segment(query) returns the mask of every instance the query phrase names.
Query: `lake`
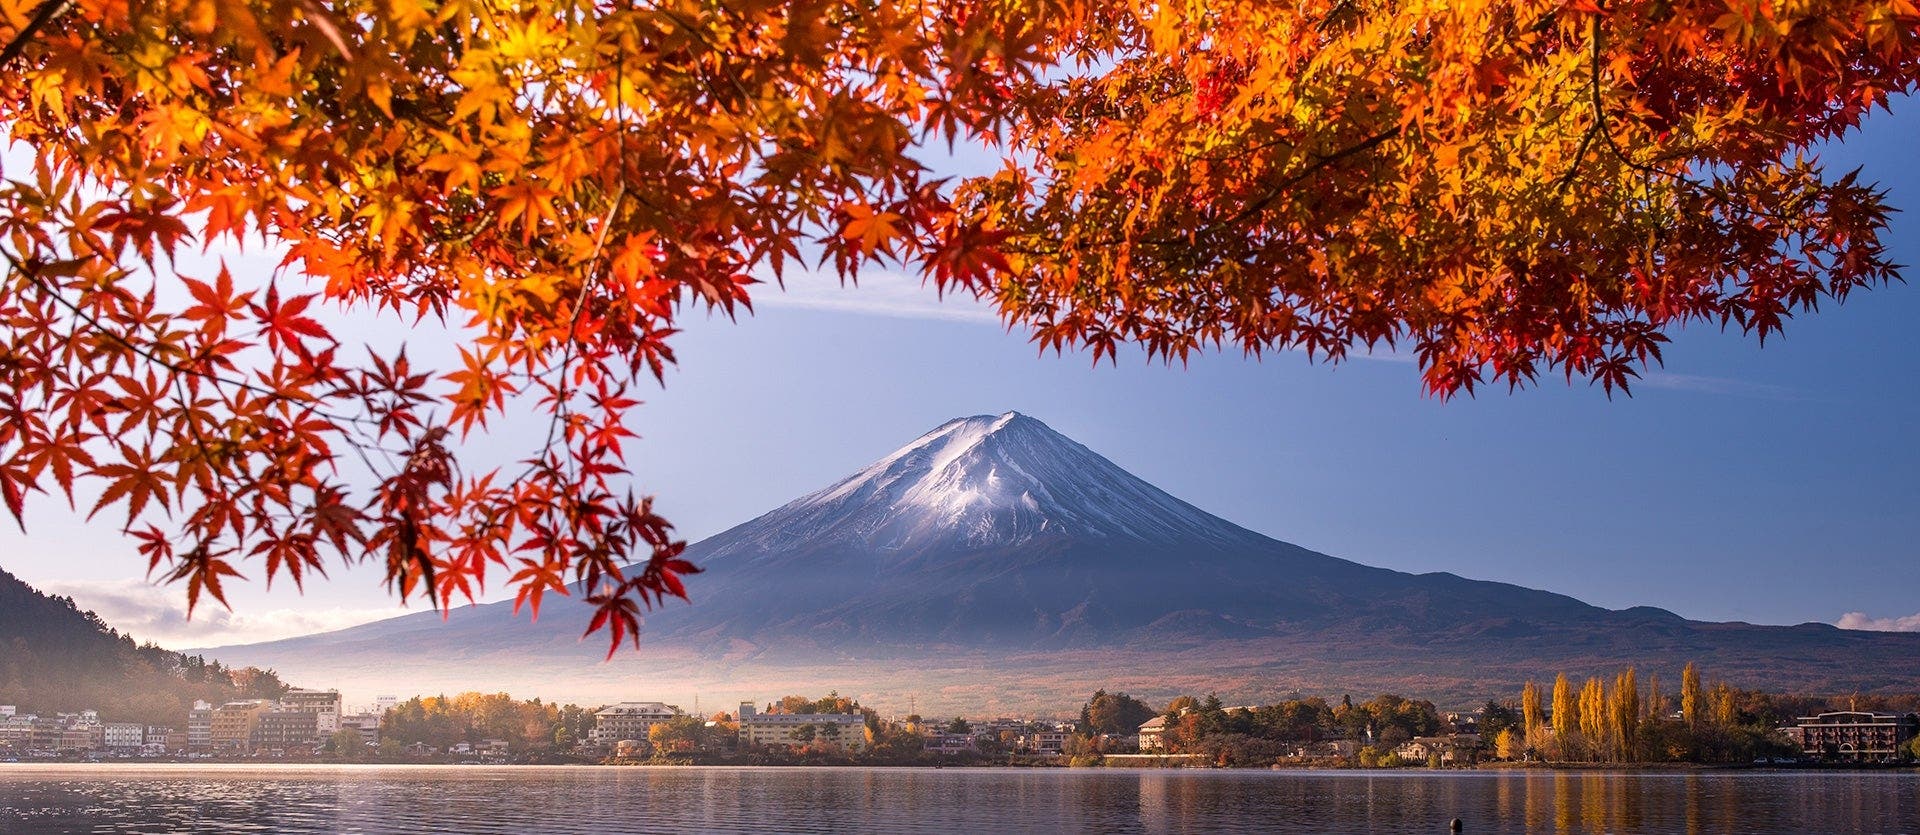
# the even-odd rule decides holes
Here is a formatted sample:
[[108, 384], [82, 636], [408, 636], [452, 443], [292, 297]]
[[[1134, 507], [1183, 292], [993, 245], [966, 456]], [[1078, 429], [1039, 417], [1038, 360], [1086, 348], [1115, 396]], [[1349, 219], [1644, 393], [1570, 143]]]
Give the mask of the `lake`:
[[818, 768], [124, 765], [0, 765], [0, 833], [386, 833], [430, 831], [481, 833], [742, 832], [989, 833], [1330, 832], [1442, 832], [1459, 816], [1467, 833], [1588, 832], [1651, 833], [1920, 833], [1920, 772], [1711, 771], [1707, 772], [1073, 770]]

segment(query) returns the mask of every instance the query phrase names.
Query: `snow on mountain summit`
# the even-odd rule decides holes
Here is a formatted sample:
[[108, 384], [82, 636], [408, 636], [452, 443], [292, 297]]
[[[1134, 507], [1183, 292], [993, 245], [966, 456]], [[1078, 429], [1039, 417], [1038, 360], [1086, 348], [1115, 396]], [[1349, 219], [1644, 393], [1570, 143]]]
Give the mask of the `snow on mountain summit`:
[[880, 550], [900, 550], [944, 543], [978, 547], [1016, 545], [1050, 535], [1160, 543], [1243, 543], [1258, 536], [1173, 497], [1030, 416], [1011, 412], [954, 419], [826, 489], [804, 496], [730, 533], [771, 550], [835, 542], [857, 544]]

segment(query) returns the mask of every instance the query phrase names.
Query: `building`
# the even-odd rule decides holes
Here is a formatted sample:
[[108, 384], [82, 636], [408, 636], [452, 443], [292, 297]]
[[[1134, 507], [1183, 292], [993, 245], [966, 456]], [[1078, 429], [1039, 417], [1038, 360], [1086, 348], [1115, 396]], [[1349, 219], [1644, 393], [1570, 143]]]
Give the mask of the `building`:
[[262, 712], [252, 730], [250, 741], [252, 748], [288, 749], [312, 746], [317, 736], [318, 714], [305, 710], [290, 710], [283, 707]]
[[213, 707], [210, 703], [203, 701], [196, 701], [188, 714], [186, 726], [186, 749], [190, 751], [206, 751], [212, 747], [211, 727], [212, 723]]
[[622, 740], [647, 740], [650, 729], [655, 725], [664, 723], [682, 714], [679, 708], [657, 702], [624, 702], [601, 709], [595, 715], [596, 722], [589, 738], [596, 743], [610, 744]]
[[1140, 725], [1137, 733], [1139, 742], [1138, 749], [1140, 753], [1151, 753], [1165, 750], [1165, 746], [1163, 736], [1166, 730], [1167, 720], [1165, 715], [1153, 717]]
[[315, 735], [319, 737], [329, 736], [340, 729], [343, 702], [338, 690], [308, 690], [296, 688], [288, 691], [280, 700], [281, 710], [309, 712], [315, 714]]
[[1835, 711], [1808, 717], [1800, 717], [1798, 721], [1799, 741], [1805, 754], [1832, 760], [1862, 762], [1898, 758], [1900, 747], [1920, 733], [1920, 715], [1856, 711]]
[[241, 750], [250, 748], [253, 744], [254, 734], [261, 717], [271, 709], [272, 703], [265, 700], [247, 700], [226, 703], [212, 710], [209, 728], [210, 747], [214, 749]]
[[929, 753], [948, 755], [955, 755], [978, 752], [975, 736], [969, 734], [957, 734], [937, 732], [926, 737], [923, 742], [923, 750]]
[[145, 726], [135, 723], [126, 723], [112, 722], [102, 724], [102, 739], [103, 747], [110, 750], [130, 751], [141, 748], [145, 740]]
[[835, 744], [848, 751], [862, 750], [866, 747], [865, 718], [857, 714], [760, 714], [752, 702], [742, 702], [738, 715], [740, 743], [749, 746], [773, 746], [800, 747], [815, 743]]
[[1053, 755], [1062, 753], [1066, 743], [1070, 736], [1069, 732], [1061, 730], [1041, 730], [1026, 734], [1022, 741], [1026, 749], [1032, 753]]
[[366, 744], [372, 746], [378, 745], [380, 740], [380, 731], [383, 715], [378, 713], [347, 714], [339, 719], [341, 729], [356, 730]]

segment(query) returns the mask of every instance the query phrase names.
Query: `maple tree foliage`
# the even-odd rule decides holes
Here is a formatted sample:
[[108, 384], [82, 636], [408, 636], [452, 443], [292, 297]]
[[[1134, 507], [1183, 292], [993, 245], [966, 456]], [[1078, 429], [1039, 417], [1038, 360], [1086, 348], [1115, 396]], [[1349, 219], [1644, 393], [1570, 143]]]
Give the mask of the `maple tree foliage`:
[[1889, 214], [1881, 192], [1849, 175], [1829, 177], [1810, 152], [1915, 85], [1920, 23], [1912, 3], [1803, 0], [1481, 0], [1424, 2], [1192, 0], [1089, 6], [1046, 47], [1080, 70], [1023, 91], [1007, 167], [992, 179], [967, 184], [958, 201], [971, 222], [997, 230], [1012, 266], [985, 289], [1045, 346], [1088, 344], [1097, 357], [1129, 342], [1172, 360], [1209, 346], [1298, 350], [1337, 360], [1358, 346], [1407, 346], [1418, 356], [1428, 391], [1446, 397], [1491, 379], [1518, 387], [1548, 369], [1624, 390], [1645, 363], [1659, 361], [1664, 331], [1693, 320], [1732, 324], [1765, 340], [1794, 312], [1895, 277], [1880, 240]]
[[[1548, 368], [1624, 389], [1676, 324], [1707, 319], [1769, 336], [1794, 312], [1894, 276], [1880, 242], [1889, 210], [1874, 187], [1823, 170], [1809, 152], [1915, 84], [1917, 15], [1900, 2], [1087, 2], [1083, 0], [536, 0], [0, 0], [0, 125], [36, 159], [0, 186], [0, 496], [17, 520], [31, 491], [99, 497], [88, 510], [123, 522], [156, 573], [217, 601], [245, 565], [300, 583], [334, 561], [380, 560], [396, 593], [449, 605], [501, 573], [530, 609], [578, 584], [615, 647], [638, 632], [640, 609], [685, 593], [686, 562], [667, 522], [626, 488], [633, 389], [671, 364], [676, 319], [689, 310], [750, 311], [752, 284], [809, 260], [850, 278], [876, 260], [917, 267], [940, 289], [988, 297], [1046, 348], [1089, 345], [1097, 362], [1128, 342], [1171, 360], [1208, 347], [1297, 348], [1336, 361], [1360, 345], [1411, 344], [1433, 392], [1448, 396], [1491, 378], [1518, 386]], [[456, 368], [435, 368], [335, 338], [326, 309], [440, 323], [465, 339]], [[528, 408], [550, 421], [545, 442], [507, 468], [462, 466], [473, 439]], [[915, 154], [949, 141], [999, 144], [1009, 162], [1000, 173], [953, 182], [936, 178]], [[285, 253], [273, 275], [179, 269], [175, 255], [248, 244]]]

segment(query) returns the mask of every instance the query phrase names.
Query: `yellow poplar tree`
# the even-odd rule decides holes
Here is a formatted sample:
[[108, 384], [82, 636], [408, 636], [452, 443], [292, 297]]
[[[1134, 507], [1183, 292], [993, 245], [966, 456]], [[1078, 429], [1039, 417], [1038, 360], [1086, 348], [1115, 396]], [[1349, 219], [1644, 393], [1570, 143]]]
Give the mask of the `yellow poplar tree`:
[[1616, 758], [1622, 761], [1634, 760], [1640, 711], [1635, 669], [1630, 667], [1617, 675], [1611, 699], [1611, 737]]
[[1695, 665], [1690, 662], [1683, 668], [1681, 691], [1681, 708], [1684, 722], [1690, 727], [1696, 726], [1699, 721], [1703, 698], [1699, 677]]
[[1556, 678], [1553, 696], [1553, 711], [1552, 720], [1557, 746], [1562, 759], [1568, 758], [1572, 755], [1569, 749], [1571, 734], [1576, 730], [1577, 711], [1574, 693], [1566, 673], [1559, 673]]
[[1522, 717], [1525, 741], [1527, 745], [1537, 747], [1541, 746], [1542, 738], [1539, 732], [1544, 722], [1542, 711], [1540, 687], [1535, 682], [1529, 681], [1524, 684], [1522, 695]]
[[1597, 677], [1589, 677], [1584, 685], [1580, 695], [1580, 731], [1586, 739], [1592, 753], [1597, 754], [1605, 751], [1607, 744], [1606, 694], [1603, 682]]

